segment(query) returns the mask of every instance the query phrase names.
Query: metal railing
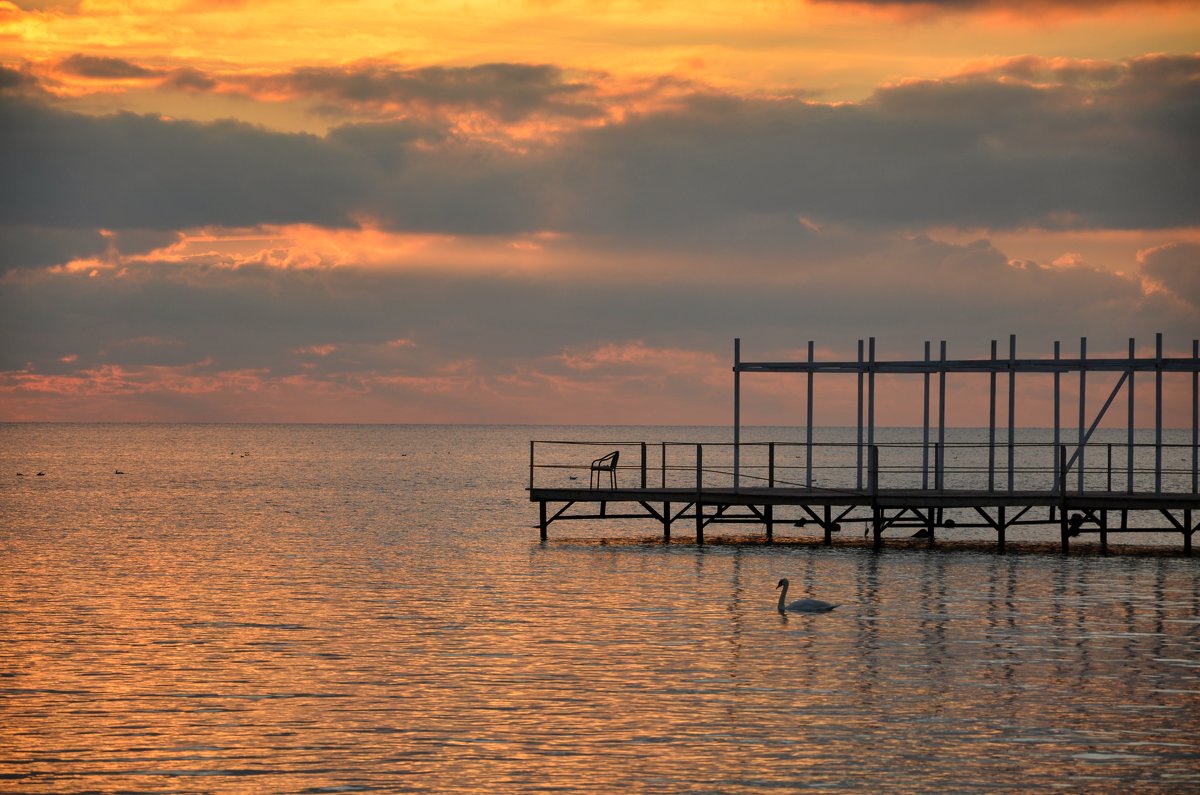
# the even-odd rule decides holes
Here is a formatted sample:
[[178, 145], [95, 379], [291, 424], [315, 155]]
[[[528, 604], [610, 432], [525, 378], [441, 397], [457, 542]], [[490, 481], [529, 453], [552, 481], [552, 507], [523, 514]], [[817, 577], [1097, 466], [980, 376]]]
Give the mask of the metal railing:
[[863, 493], [876, 489], [969, 490], [1002, 493], [1024, 492], [1198, 494], [1197, 447], [1192, 444], [1091, 442], [1084, 445], [1043, 442], [947, 442], [930, 444], [919, 442], [875, 443], [863, 462], [855, 442], [742, 442], [736, 446], [738, 464], [735, 469], [735, 444], [726, 442], [565, 441], [537, 440], [529, 442], [529, 488], [584, 488], [590, 480], [590, 462], [601, 455], [620, 450], [616, 479], [618, 488], [670, 488], [690, 490], [708, 488], [777, 488], [830, 490]]

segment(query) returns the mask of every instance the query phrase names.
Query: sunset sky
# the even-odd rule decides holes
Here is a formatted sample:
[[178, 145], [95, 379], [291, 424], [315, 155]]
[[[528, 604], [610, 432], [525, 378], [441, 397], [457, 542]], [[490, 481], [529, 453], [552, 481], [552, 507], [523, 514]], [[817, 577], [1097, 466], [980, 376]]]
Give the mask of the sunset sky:
[[[1200, 2], [1102, 2], [1098, 0], [772, 1], [276, 2], [269, 0], [0, 0], [0, 420], [619, 423], [728, 423], [733, 337], [751, 360], [799, 358], [811, 338], [822, 358], [853, 358], [858, 338], [875, 335], [881, 358], [920, 358], [923, 340], [949, 340], [952, 357], [986, 356], [990, 341], [1016, 332], [1021, 356], [1049, 356], [1055, 339], [1073, 356], [1085, 334], [1091, 355], [1122, 354], [1131, 335], [1148, 354], [1161, 330], [1170, 356], [1190, 355], [1200, 312]], [[747, 377], [745, 417], [751, 423], [802, 423], [799, 380]], [[881, 399], [881, 423], [920, 423], [917, 384], [894, 384]], [[979, 424], [975, 381], [952, 385], [954, 423]], [[828, 385], [817, 422], [852, 422], [842, 383]], [[1168, 424], [1190, 424], [1190, 381], [1171, 381]], [[1044, 424], [1045, 383], [1022, 384], [1028, 424]]]

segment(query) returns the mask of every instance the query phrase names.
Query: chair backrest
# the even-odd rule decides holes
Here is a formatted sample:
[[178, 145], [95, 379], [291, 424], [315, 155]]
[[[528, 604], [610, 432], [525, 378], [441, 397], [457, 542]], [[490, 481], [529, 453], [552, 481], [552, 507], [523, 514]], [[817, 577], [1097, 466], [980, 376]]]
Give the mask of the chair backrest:
[[592, 468], [597, 469], [615, 469], [619, 458], [619, 451], [614, 451], [592, 462]]

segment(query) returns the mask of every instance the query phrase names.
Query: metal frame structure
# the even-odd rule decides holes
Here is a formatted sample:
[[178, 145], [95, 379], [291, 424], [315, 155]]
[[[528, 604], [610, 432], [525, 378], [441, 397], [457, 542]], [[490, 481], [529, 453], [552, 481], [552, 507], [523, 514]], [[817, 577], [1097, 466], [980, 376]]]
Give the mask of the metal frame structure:
[[[989, 373], [989, 490], [995, 489], [996, 383], [998, 374], [1007, 374], [1007, 491], [1014, 490], [1014, 451], [1016, 424], [1016, 374], [1051, 373], [1054, 377], [1054, 448], [1061, 444], [1062, 425], [1061, 376], [1076, 373], [1079, 381], [1078, 437], [1067, 468], [1075, 467], [1080, 491], [1084, 490], [1086, 446], [1122, 388], [1128, 383], [1127, 446], [1127, 470], [1132, 474], [1135, 424], [1135, 372], [1155, 373], [1155, 493], [1162, 492], [1163, 374], [1169, 372], [1192, 373], [1192, 492], [1197, 492], [1198, 444], [1200, 433], [1200, 393], [1197, 376], [1200, 371], [1200, 340], [1192, 340], [1192, 357], [1164, 357], [1162, 333], [1156, 335], [1154, 357], [1136, 357], [1136, 341], [1130, 337], [1128, 358], [1087, 359], [1087, 337], [1081, 338], [1078, 359], [1061, 359], [1060, 342], [1055, 342], [1053, 359], [1017, 359], [1016, 335], [1010, 335], [1008, 359], [997, 359], [997, 342], [992, 340], [990, 359], [948, 360], [946, 340], [940, 341], [940, 358], [930, 361], [930, 343], [926, 340], [924, 360], [876, 361], [874, 336], [867, 340], [868, 358], [863, 357], [863, 340], [858, 340], [858, 361], [815, 362], [813, 341], [809, 341], [807, 362], [742, 362], [740, 338], [734, 340], [734, 388], [733, 401], [734, 489], [740, 487], [741, 403], [741, 373], [807, 373], [806, 428], [807, 458], [812, 461], [814, 378], [815, 373], [856, 374], [858, 381], [857, 439], [857, 487], [862, 488], [863, 434], [865, 430], [867, 449], [875, 444], [875, 375], [880, 374], [922, 374], [924, 378], [923, 421], [923, 480], [928, 485], [930, 393], [930, 375], [938, 374], [938, 406], [937, 444], [945, 449], [946, 378], [949, 373]], [[1090, 424], [1086, 422], [1088, 372], [1120, 372], [1119, 379]], [[865, 429], [863, 424], [864, 375], [867, 380]], [[934, 472], [935, 487], [941, 489], [940, 470]], [[805, 485], [812, 486], [811, 467]], [[1132, 477], [1126, 479], [1132, 492]]]
[[[1018, 358], [1016, 336], [1010, 335], [1007, 358], [999, 358], [996, 340], [987, 359], [949, 359], [945, 340], [934, 360], [927, 340], [922, 360], [877, 360], [875, 338], [858, 341], [856, 361], [816, 361], [814, 342], [808, 342], [805, 362], [742, 361], [740, 339], [733, 340], [733, 444], [714, 446], [731, 448], [732, 468], [704, 466], [704, 444], [694, 444], [694, 481], [685, 485], [668, 483], [668, 444], [661, 444], [659, 486], [648, 486], [648, 446], [640, 441], [640, 454], [640, 485], [616, 490], [535, 485], [535, 471], [567, 465], [537, 463], [537, 444], [586, 444], [581, 442], [530, 442], [530, 500], [540, 504], [540, 535], [545, 541], [549, 524], [557, 520], [650, 518], [662, 523], [664, 540], [670, 540], [672, 522], [685, 517], [696, 520], [696, 542], [704, 542], [704, 528], [711, 523], [762, 523], [771, 542], [777, 506], [792, 506], [801, 510], [801, 524], [810, 520], [824, 529], [827, 545], [843, 521], [864, 520], [878, 549], [888, 528], [917, 527], [931, 545], [939, 529], [974, 527], [995, 530], [999, 550], [1003, 552], [1007, 528], [1025, 524], [1058, 525], [1064, 553], [1071, 537], [1096, 531], [1105, 550], [1109, 532], [1140, 532], [1126, 520], [1131, 512], [1153, 512], [1166, 518], [1172, 531], [1182, 532], [1185, 554], [1191, 553], [1194, 514], [1200, 513], [1200, 341], [1192, 340], [1192, 357], [1165, 357], [1160, 333], [1152, 356], [1137, 357], [1135, 340], [1130, 338], [1127, 358], [1088, 358], [1086, 337], [1081, 339], [1078, 358], [1063, 358], [1060, 343], [1055, 342], [1053, 358]], [[768, 448], [767, 477], [753, 476], [751, 486], [744, 483], [741, 402], [742, 373], [802, 373], [806, 375], [806, 421], [804, 447], [803, 483], [776, 479], [776, 442], [752, 444]], [[881, 484], [880, 451], [890, 447], [876, 442], [876, 375], [920, 374], [923, 397], [919, 487]], [[985, 488], [946, 488], [946, 385], [949, 374], [986, 373], [989, 385]], [[814, 379], [817, 374], [854, 374], [857, 388], [853, 487], [832, 488], [814, 482], [814, 450], [821, 447], [813, 437]], [[1016, 488], [1017, 376], [1026, 374], [1052, 374], [1054, 393], [1053, 452], [1045, 472], [1051, 479], [1049, 488]], [[1191, 373], [1190, 488], [1163, 489], [1163, 373]], [[1113, 491], [1112, 444], [1108, 445], [1105, 487], [1087, 486], [1085, 457], [1089, 442], [1123, 388], [1127, 393], [1125, 488]], [[1149, 445], [1135, 445], [1135, 377], [1138, 372], [1154, 373], [1154, 421], [1153, 468], [1139, 467], [1137, 475], [1153, 475], [1153, 489], [1135, 490], [1135, 450]], [[1062, 377], [1078, 378], [1078, 419], [1073, 441], [1064, 443]], [[1003, 472], [997, 469], [997, 389], [1000, 376], [1007, 376], [1006, 460]], [[1088, 372], [1120, 374], [1100, 408], [1088, 421]], [[609, 513], [607, 503], [632, 503], [643, 512]], [[936, 442], [931, 423], [934, 374], [937, 378]], [[947, 517], [947, 511], [971, 512], [979, 518], [969, 523]], [[598, 504], [598, 513], [570, 514], [567, 510], [576, 505]], [[712, 485], [711, 476], [731, 477], [729, 485]], [[1046, 519], [1035, 518], [1034, 508], [1049, 508]], [[669, 469], [690, 473], [693, 461]], [[552, 502], [564, 503], [552, 516], [547, 507]], [[1109, 511], [1119, 512], [1119, 524], [1110, 524]], [[1074, 489], [1068, 483], [1074, 469]]]

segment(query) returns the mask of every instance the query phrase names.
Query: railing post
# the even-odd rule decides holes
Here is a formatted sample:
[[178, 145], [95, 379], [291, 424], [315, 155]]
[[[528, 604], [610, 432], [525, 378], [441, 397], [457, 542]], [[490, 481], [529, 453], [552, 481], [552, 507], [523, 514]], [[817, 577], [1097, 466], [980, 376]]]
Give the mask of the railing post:
[[944, 465], [943, 458], [943, 450], [942, 443], [934, 443], [934, 468], [935, 466], [934, 479], [935, 489], [939, 491], [943, 490]]
[[879, 476], [879, 452], [877, 446], [873, 445], [869, 447], [869, 478], [873, 523], [873, 549], [879, 550], [882, 545], [883, 518], [881, 509], [878, 504]]
[[646, 490], [647, 486], [647, 444], [643, 441], [640, 446], [641, 448], [641, 488]]
[[666, 488], [667, 455], [667, 444], [665, 441], [660, 443], [661, 451], [660, 466], [661, 470], [660, 477], [660, 484], [662, 488]]
[[878, 446], [872, 445], [869, 449], [869, 485], [871, 497], [873, 501], [878, 498], [879, 484], [879, 451]]
[[774, 488], [775, 482], [775, 443], [771, 441], [768, 445], [769, 454], [768, 469], [768, 482], [769, 488]]
[[1112, 491], [1112, 445], [1110, 442], [1107, 446], [1107, 483], [1106, 490], [1111, 493]]
[[534, 451], [535, 441], [531, 440], [530, 443], [529, 470], [529, 489], [532, 491], [534, 484]]
[[1058, 492], [1065, 497], [1067, 478], [1067, 464], [1066, 445], [1059, 445], [1058, 454], [1059, 465], [1058, 467], [1059, 473]]
[[1066, 499], [1067, 477], [1067, 458], [1066, 445], [1060, 445], [1058, 455], [1060, 476], [1058, 485], [1059, 497], [1059, 509], [1060, 541], [1062, 554], [1069, 554], [1069, 520]]

